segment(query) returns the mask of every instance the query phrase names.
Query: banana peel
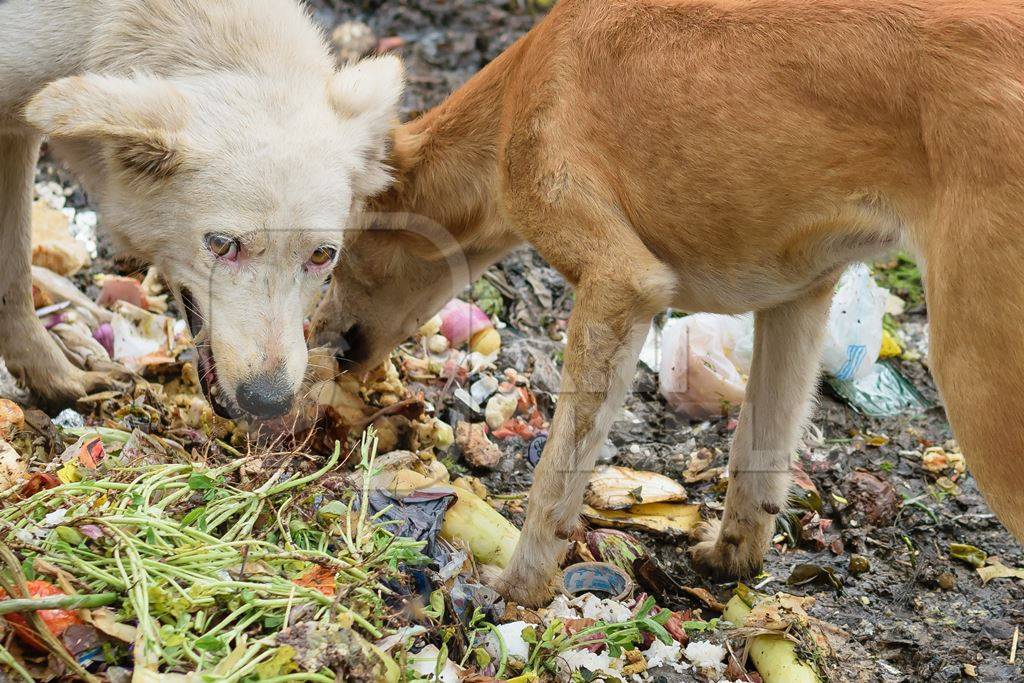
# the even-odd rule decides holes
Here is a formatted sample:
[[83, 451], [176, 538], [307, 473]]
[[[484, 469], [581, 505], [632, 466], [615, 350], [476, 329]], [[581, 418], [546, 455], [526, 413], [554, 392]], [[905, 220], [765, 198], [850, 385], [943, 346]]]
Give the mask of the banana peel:
[[701, 521], [700, 508], [699, 504], [687, 504], [668, 502], [637, 504], [622, 510], [599, 510], [589, 505], [584, 505], [583, 514], [586, 519], [597, 526], [617, 528], [631, 528], [665, 534], [682, 533], [690, 533]]

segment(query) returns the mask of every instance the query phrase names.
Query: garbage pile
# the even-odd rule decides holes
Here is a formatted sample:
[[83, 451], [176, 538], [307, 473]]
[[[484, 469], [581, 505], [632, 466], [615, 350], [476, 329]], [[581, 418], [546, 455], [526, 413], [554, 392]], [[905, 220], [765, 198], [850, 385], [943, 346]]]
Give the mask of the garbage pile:
[[[521, 369], [499, 368], [501, 295], [484, 282], [474, 287], [470, 301], [453, 300], [389, 361], [362, 381], [340, 371], [331, 354], [313, 351], [304, 399], [288, 417], [260, 425], [218, 417], [201, 394], [187, 324], [173, 316], [155, 270], [142, 277], [102, 274], [71, 281], [91, 256], [69, 232], [82, 217], [51, 207], [38, 209], [47, 230], [34, 251], [33, 290], [38, 315], [73, 363], [90, 369], [120, 364], [136, 374], [127, 387], [85, 397], [54, 417], [27, 406], [9, 378], [1, 384], [0, 449], [0, 671], [13, 680], [158, 681], [334, 681], [353, 681], [642, 680], [685, 672], [711, 680], [755, 680], [782, 665], [817, 680], [832, 651], [794, 608], [769, 623], [762, 614], [781, 599], [745, 591], [727, 607], [704, 589], [675, 585], [634, 531], [673, 538], [691, 531], [702, 515], [679, 482], [659, 473], [605, 465], [594, 472], [587, 490], [584, 520], [566, 556], [561, 595], [545, 609], [530, 610], [506, 603], [488, 586], [512, 557], [526, 493], [493, 496], [475, 475], [504, 467], [512, 450], [528, 466], [536, 465], [544, 446], [552, 408]], [[685, 477], [687, 483], [717, 480], [723, 470], [697, 452]], [[743, 638], [729, 646], [728, 612]]]

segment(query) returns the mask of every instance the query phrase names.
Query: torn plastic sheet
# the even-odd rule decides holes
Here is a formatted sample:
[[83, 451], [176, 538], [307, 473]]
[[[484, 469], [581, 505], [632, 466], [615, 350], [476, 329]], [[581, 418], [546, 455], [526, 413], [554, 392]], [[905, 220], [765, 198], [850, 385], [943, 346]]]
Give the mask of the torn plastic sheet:
[[904, 377], [892, 362], [880, 362], [875, 364], [866, 376], [858, 380], [841, 380], [826, 375], [826, 381], [831, 389], [842, 399], [858, 412], [869, 417], [888, 417], [911, 411], [922, 411], [932, 406], [925, 397]]
[[395, 495], [383, 489], [371, 492], [368, 500], [371, 510], [375, 513], [381, 513], [379, 519], [383, 522], [391, 522], [387, 527], [391, 533], [403, 537], [426, 542], [423, 553], [438, 561], [439, 549], [437, 543], [437, 537], [444, 520], [444, 513], [456, 502], [456, 494], [451, 486], [431, 488], [415, 491], [406, 495]]

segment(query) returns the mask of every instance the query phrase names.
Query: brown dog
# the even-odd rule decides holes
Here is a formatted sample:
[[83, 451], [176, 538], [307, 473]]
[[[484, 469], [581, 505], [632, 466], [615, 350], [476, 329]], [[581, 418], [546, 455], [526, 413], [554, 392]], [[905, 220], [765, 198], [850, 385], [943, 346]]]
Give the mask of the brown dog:
[[[336, 344], [345, 335], [357, 367], [371, 367], [475, 274], [517, 245], [528, 241], [575, 286], [577, 297], [564, 358], [563, 389], [536, 478], [522, 539], [501, 583], [506, 595], [525, 605], [545, 602], [595, 458], [630, 383], [649, 319], [667, 307], [725, 313], [757, 311], [753, 367], [730, 458], [730, 481], [723, 521], [707, 526], [691, 553], [700, 567], [732, 576], [758, 568], [787, 490], [789, 463], [811, 397], [833, 284], [846, 264], [907, 244], [927, 263], [926, 285], [932, 328], [931, 357], [953, 427], [990, 505], [1018, 537], [1024, 536], [1024, 425], [1020, 415], [1024, 354], [1019, 328], [1024, 309], [1024, 11], [1019, 2], [864, 0], [563, 0], [541, 23], [440, 106], [397, 130], [392, 158], [397, 183], [371, 203], [371, 221], [401, 211], [387, 228], [349, 234], [331, 289], [315, 320], [316, 341]], [[465, 271], [452, 278], [452, 258], [465, 256]], [[448, 231], [448, 244], [426, 227], [438, 224]]]

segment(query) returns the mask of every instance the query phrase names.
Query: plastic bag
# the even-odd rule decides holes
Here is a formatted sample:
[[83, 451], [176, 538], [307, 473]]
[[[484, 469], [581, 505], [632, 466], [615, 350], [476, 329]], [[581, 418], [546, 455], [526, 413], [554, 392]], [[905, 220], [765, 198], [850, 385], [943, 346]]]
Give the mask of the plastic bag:
[[857, 380], [869, 375], [881, 349], [883, 337], [882, 321], [888, 296], [888, 291], [876, 284], [868, 267], [862, 263], [856, 263], [846, 270], [837, 286], [829, 316], [827, 332], [822, 359], [823, 368], [827, 373], [840, 380]]
[[733, 316], [709, 314], [696, 314], [668, 321], [662, 332], [661, 339], [659, 376], [660, 390], [670, 407], [690, 419], [703, 419], [720, 414], [742, 403], [752, 358], [754, 326], [752, 314]]

